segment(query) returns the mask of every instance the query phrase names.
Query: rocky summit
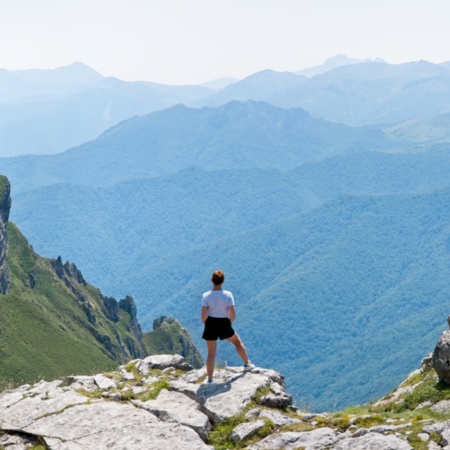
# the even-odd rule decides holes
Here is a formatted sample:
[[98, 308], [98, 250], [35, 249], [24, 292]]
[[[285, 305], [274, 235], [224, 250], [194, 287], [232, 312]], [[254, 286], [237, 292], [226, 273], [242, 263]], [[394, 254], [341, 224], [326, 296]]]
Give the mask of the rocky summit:
[[292, 398], [285, 390], [283, 376], [272, 370], [257, 367], [246, 373], [242, 367], [217, 367], [214, 376], [214, 383], [207, 383], [205, 368], [195, 369], [180, 355], [154, 355], [141, 359], [136, 359], [112, 372], [83, 376], [72, 376], [51, 382], [45, 381], [8, 390], [0, 394], [0, 448], [8, 450], [101, 450], [105, 449], [136, 450], [201, 450], [205, 449], [292, 450], [427, 450], [450, 449], [450, 389], [445, 385], [440, 385], [439, 377], [430, 363], [431, 357], [425, 360], [422, 369], [415, 371], [392, 393], [377, 402], [335, 413], [315, 414], [302, 411], [292, 405]]

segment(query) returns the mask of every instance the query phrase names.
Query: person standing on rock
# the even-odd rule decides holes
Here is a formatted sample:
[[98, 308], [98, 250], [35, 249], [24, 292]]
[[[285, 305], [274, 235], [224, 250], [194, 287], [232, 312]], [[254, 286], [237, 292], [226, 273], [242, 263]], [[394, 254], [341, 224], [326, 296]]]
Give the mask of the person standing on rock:
[[205, 326], [202, 338], [206, 340], [208, 352], [206, 364], [208, 383], [212, 383], [217, 349], [217, 339], [226, 340], [233, 344], [238, 354], [244, 363], [244, 371], [252, 370], [255, 366], [249, 361], [248, 355], [245, 347], [237, 333], [232, 329], [232, 324], [236, 316], [233, 296], [231, 292], [221, 289], [224, 282], [224, 273], [218, 269], [212, 275], [211, 281], [213, 285], [213, 289], [203, 294], [202, 299], [202, 310], [201, 317]]

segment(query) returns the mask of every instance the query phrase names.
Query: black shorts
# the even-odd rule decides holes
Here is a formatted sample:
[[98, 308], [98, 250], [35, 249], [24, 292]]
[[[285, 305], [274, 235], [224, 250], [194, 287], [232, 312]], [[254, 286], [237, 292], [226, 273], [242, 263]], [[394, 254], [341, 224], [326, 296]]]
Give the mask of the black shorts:
[[219, 338], [222, 340], [232, 337], [235, 333], [233, 329], [229, 318], [222, 318], [208, 317], [205, 322], [205, 326], [202, 338], [206, 340], [216, 340]]

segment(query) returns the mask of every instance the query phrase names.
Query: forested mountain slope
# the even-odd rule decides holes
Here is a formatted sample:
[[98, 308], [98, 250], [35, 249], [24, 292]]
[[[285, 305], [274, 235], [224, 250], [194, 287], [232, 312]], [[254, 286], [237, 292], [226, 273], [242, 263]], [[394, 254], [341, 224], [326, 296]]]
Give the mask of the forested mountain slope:
[[[450, 154], [444, 145], [421, 153], [393, 154], [374, 152], [343, 155], [315, 163], [309, 163], [288, 171], [254, 169], [237, 171], [205, 171], [193, 168], [165, 177], [125, 182], [110, 188], [88, 188], [63, 184], [43, 188], [16, 196], [14, 219], [32, 236], [37, 248], [51, 254], [58, 248], [67, 256], [82, 263], [90, 277], [111, 295], [123, 295], [124, 288], [135, 294], [143, 324], [148, 328], [157, 315], [176, 315], [195, 335], [200, 346], [199, 295], [209, 287], [210, 270], [221, 266], [227, 273], [227, 285], [237, 294], [242, 331], [253, 355], [271, 367], [282, 366], [296, 396], [312, 395], [314, 407], [329, 409], [344, 400], [353, 403], [378, 397], [405, 375], [405, 367], [414, 367], [435, 331], [432, 315], [439, 318], [445, 313], [445, 297], [450, 286], [446, 281], [445, 265]], [[416, 346], [407, 356], [401, 354], [400, 338], [409, 334]], [[320, 358], [316, 355], [318, 347], [324, 349]], [[339, 372], [339, 381], [328, 380]], [[382, 376], [368, 376], [382, 369]], [[425, 330], [421, 336], [415, 334], [418, 329]], [[282, 339], [288, 329], [289, 339]]]
[[[157, 263], [147, 267], [147, 278], [130, 278], [137, 286], [146, 287], [147, 298], [160, 300], [140, 303], [145, 324], [145, 314], [153, 315], [175, 310], [180, 318], [198, 339], [202, 329], [195, 311], [200, 309], [200, 293], [209, 288], [207, 267], [221, 267], [227, 275], [226, 287], [234, 291], [238, 313], [236, 328], [246, 343], [252, 358], [271, 367], [282, 367], [287, 376], [287, 384], [300, 403], [305, 402], [310, 408], [329, 409], [366, 401], [392, 389], [404, 375], [405, 371], [413, 369], [428, 351], [429, 343], [435, 341], [442, 327], [442, 317], [448, 313], [449, 284], [450, 194], [449, 189], [431, 194], [342, 198], [304, 214], [175, 255], [169, 255]], [[218, 356], [231, 364], [236, 363], [235, 357], [223, 345]], [[405, 352], [405, 342], [414, 343]], [[179, 283], [169, 283], [176, 277]]]
[[396, 145], [380, 131], [354, 128], [313, 118], [302, 109], [283, 110], [265, 103], [249, 101], [244, 103], [232, 102], [219, 108], [194, 109], [179, 105], [169, 109], [129, 120], [110, 129], [95, 140], [57, 155], [41, 156], [26, 156], [0, 159], [2, 170], [10, 179], [16, 192], [59, 182], [68, 182], [89, 186], [110, 186], [118, 182], [132, 179], [153, 177], [170, 174], [187, 167], [195, 166], [209, 170], [214, 169], [276, 168], [287, 169], [309, 161], [318, 161], [331, 156], [346, 153], [392, 148]]

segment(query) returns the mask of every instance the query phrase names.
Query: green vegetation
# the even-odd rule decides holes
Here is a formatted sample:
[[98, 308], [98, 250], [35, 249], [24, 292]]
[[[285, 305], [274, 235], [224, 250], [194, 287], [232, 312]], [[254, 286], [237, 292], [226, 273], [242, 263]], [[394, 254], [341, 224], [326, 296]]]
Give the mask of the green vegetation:
[[[410, 411], [415, 411], [420, 405], [428, 403], [434, 404], [440, 401], [450, 399], [450, 387], [444, 383], [439, 381], [434, 370], [430, 370], [416, 375], [407, 380], [401, 387], [413, 386], [414, 388], [411, 392], [407, 392], [400, 396], [400, 400], [397, 399], [393, 400], [391, 394], [385, 397], [385, 402], [379, 406], [373, 407], [373, 411], [384, 412], [404, 413]], [[441, 417], [441, 414], [434, 412], [427, 407], [423, 407], [418, 410], [421, 415], [431, 418], [436, 418]]]
[[232, 433], [235, 427], [250, 420], [245, 418], [245, 412], [242, 413], [225, 420], [214, 426], [208, 437], [208, 443], [213, 446], [215, 450], [240, 449], [244, 448], [253, 443], [262, 439], [272, 433], [275, 429], [274, 425], [270, 420], [265, 420], [266, 425], [249, 438], [241, 442], [235, 442], [230, 439]]
[[135, 342], [135, 347], [139, 348], [139, 343], [129, 328], [130, 316], [126, 311], [120, 310], [120, 318], [116, 324], [106, 317], [103, 297], [98, 290], [67, 276], [64, 280], [58, 277], [53, 267], [54, 261], [41, 258], [33, 250], [15, 225], [9, 223], [8, 228], [8, 259], [11, 284], [10, 294], [0, 297], [0, 353], [2, 361], [0, 368], [0, 389], [15, 383], [33, 382], [41, 378], [53, 379], [63, 375], [110, 370], [120, 362], [131, 359], [131, 354], [122, 347], [118, 341], [118, 332], [123, 341]]
[[149, 354], [182, 354], [191, 365], [198, 368], [203, 365], [203, 359], [189, 334], [185, 328], [181, 326], [179, 322], [173, 318], [162, 317], [155, 320], [153, 326], [153, 331], [144, 334], [144, 342]]
[[8, 183], [8, 180], [6, 176], [0, 175], [0, 198], [2, 198], [5, 191], [6, 187]]
[[[144, 357], [151, 351], [156, 353], [164, 338], [171, 343], [189, 341], [190, 356], [202, 359], [187, 333], [174, 319], [166, 319], [167, 325], [163, 334], [143, 335], [136, 317], [136, 308], [132, 298], [127, 297], [119, 302], [111, 298], [105, 298], [98, 289], [86, 283], [74, 264], [63, 263], [60, 257], [56, 260], [41, 258], [32, 248], [16, 226], [10, 222], [7, 227], [7, 259], [11, 284], [9, 294], [0, 297], [0, 355], [2, 362], [0, 366], [0, 390], [43, 378], [52, 379], [76, 373], [90, 373], [111, 370], [119, 364], [138, 357]], [[181, 350], [179, 345], [170, 349], [166, 346], [159, 349], [165, 353], [174, 353]], [[7, 180], [3, 175], [0, 179], [0, 194], [5, 188]], [[8, 213], [9, 204], [0, 205]]]

